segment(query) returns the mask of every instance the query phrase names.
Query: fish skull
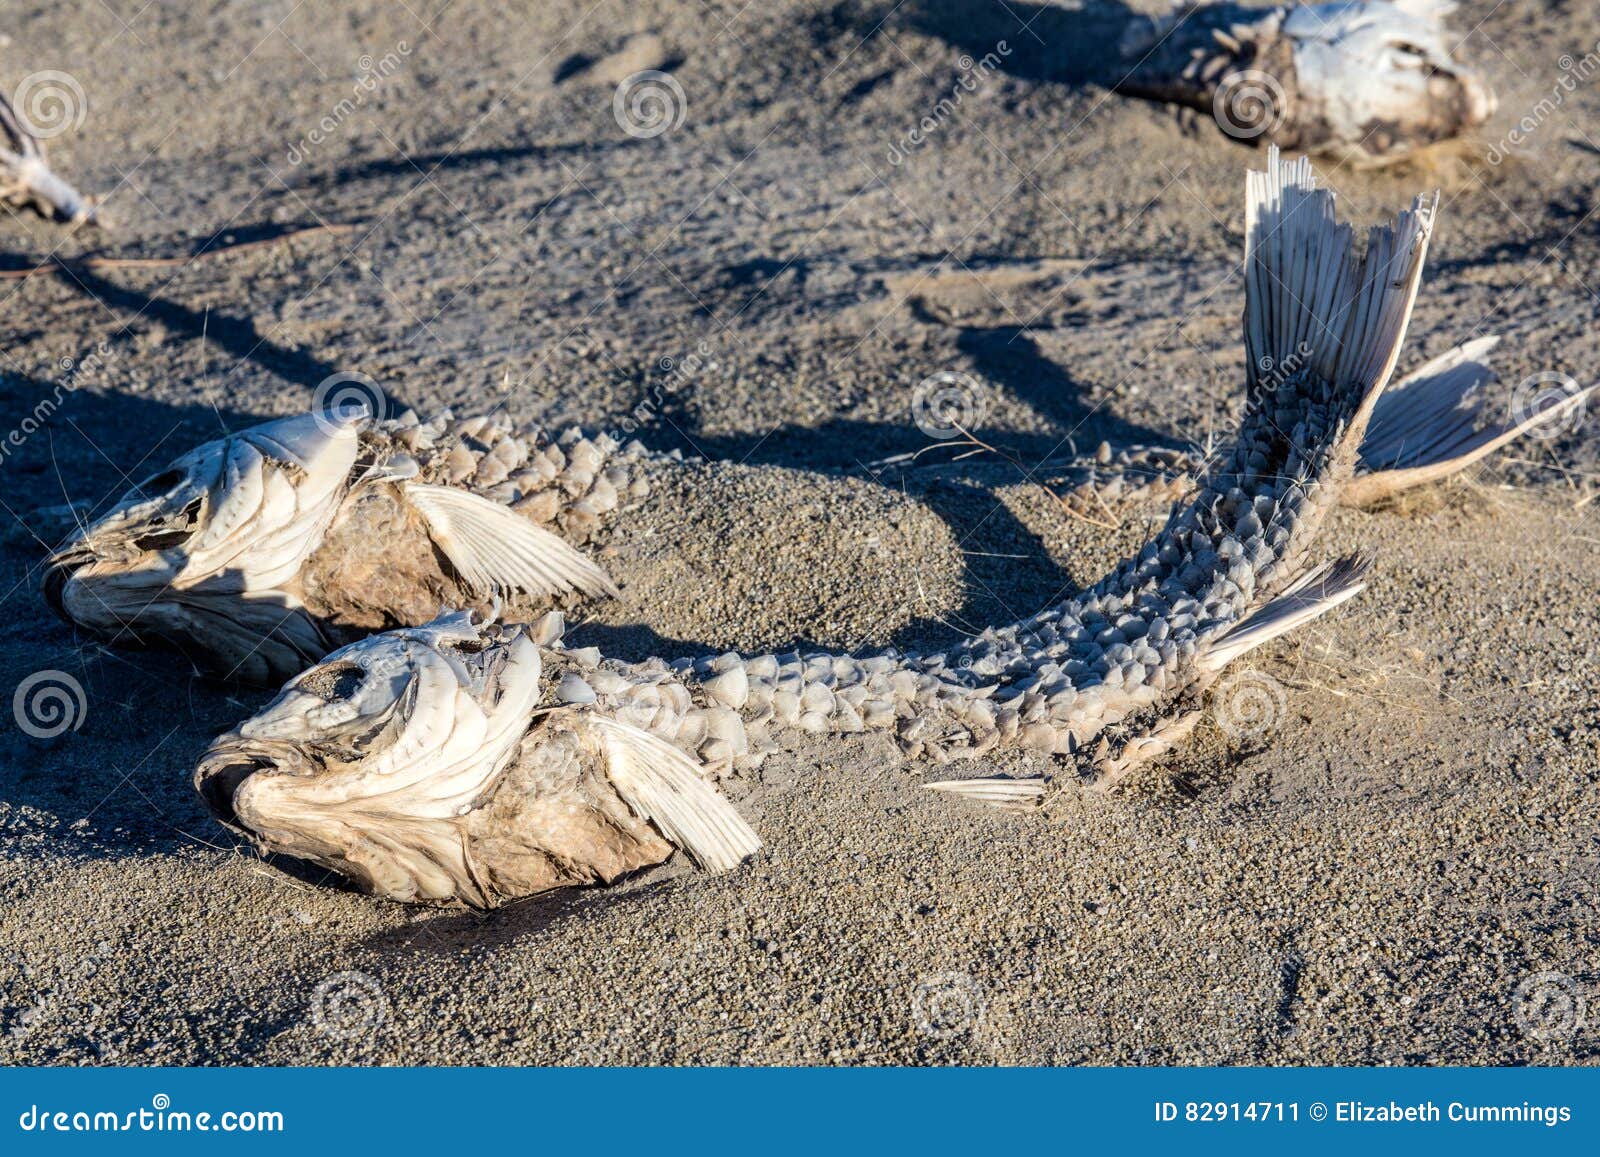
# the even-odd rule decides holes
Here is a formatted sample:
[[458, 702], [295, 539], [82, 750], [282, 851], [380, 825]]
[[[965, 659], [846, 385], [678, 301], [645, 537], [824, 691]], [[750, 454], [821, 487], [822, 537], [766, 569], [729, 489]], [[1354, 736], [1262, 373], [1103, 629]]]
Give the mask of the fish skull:
[[1355, 0], [1349, 3], [1311, 5], [1290, 9], [1282, 29], [1293, 43], [1296, 82], [1305, 108], [1300, 115], [1322, 121], [1326, 132], [1354, 160], [1388, 159], [1486, 122], [1497, 105], [1488, 85], [1452, 57], [1442, 18], [1454, 6], [1442, 0]]
[[265, 710], [213, 743], [196, 770], [195, 784], [215, 817], [265, 850], [307, 860], [341, 873], [365, 891], [403, 902], [489, 906], [563, 885], [605, 882], [667, 858], [680, 845], [710, 868], [729, 868], [760, 845], [734, 810], [703, 780], [690, 758], [663, 741], [588, 709], [556, 705], [540, 651], [523, 629], [477, 627], [465, 613], [450, 613], [423, 627], [391, 631], [342, 648], [290, 682]]
[[44, 587], [47, 599], [64, 618], [104, 638], [159, 639], [184, 651], [202, 639], [199, 658], [235, 677], [258, 680], [299, 668], [328, 651], [330, 642], [293, 593], [301, 567], [315, 549], [352, 482], [365, 414], [306, 414], [271, 422], [199, 446], [126, 494], [109, 512], [78, 532], [50, 557]]

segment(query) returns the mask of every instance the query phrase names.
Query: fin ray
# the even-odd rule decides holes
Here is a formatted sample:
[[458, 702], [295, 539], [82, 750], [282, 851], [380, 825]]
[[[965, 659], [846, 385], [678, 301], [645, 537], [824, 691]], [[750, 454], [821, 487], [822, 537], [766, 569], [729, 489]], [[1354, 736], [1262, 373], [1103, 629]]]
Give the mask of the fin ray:
[[1518, 421], [1477, 428], [1485, 407], [1484, 387], [1498, 379], [1493, 370], [1482, 360], [1499, 338], [1487, 337], [1463, 343], [1429, 362], [1386, 393], [1374, 409], [1371, 428], [1360, 450], [1360, 472], [1340, 498], [1348, 506], [1368, 506], [1408, 489], [1434, 482], [1455, 474], [1539, 426], [1560, 419], [1585, 405], [1597, 386], [1586, 387], [1562, 401]]
[[599, 715], [592, 720], [600, 732], [613, 784], [629, 805], [658, 828], [664, 837], [687, 852], [704, 869], [715, 872], [730, 870], [761, 848], [761, 840], [735, 808], [706, 780], [695, 762], [678, 748], [645, 731]]
[[1199, 661], [1206, 670], [1215, 673], [1243, 654], [1329, 611], [1360, 592], [1366, 585], [1365, 578], [1371, 559], [1353, 555], [1308, 571], [1287, 588], [1285, 592], [1262, 606], [1215, 640]]
[[477, 592], [503, 594], [516, 593], [552, 595], [574, 590], [593, 596], [619, 596], [617, 588], [598, 565], [563, 539], [489, 499], [454, 488], [421, 484], [406, 484], [402, 492], [427, 522], [430, 535], [463, 577]]
[[928, 790], [955, 795], [1004, 810], [1013, 811], [1031, 810], [1041, 803], [1047, 786], [1043, 776], [1025, 779], [987, 778], [930, 782], [922, 786]]

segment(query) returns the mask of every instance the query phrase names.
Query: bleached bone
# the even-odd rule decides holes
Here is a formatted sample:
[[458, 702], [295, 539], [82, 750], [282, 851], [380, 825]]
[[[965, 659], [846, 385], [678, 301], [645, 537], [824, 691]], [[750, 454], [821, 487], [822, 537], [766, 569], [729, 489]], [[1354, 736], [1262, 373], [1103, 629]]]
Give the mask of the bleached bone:
[[[690, 759], [706, 784], [763, 758], [774, 731], [893, 733], [907, 757], [970, 758], [1003, 747], [1060, 759], [1065, 781], [1099, 774], [1111, 782], [1176, 744], [1192, 725], [1205, 690], [1238, 655], [1336, 606], [1362, 589], [1365, 560], [1317, 563], [1319, 531], [1351, 478], [1359, 444], [1397, 361], [1416, 295], [1438, 199], [1420, 198], [1389, 227], [1372, 230], [1362, 257], [1305, 160], [1283, 163], [1272, 149], [1266, 170], [1247, 179], [1245, 342], [1251, 366], [1247, 406], [1233, 450], [1210, 466], [1195, 495], [1140, 552], [1083, 593], [938, 653], [862, 656], [824, 652], [630, 663], [531, 642], [523, 632], [447, 615], [426, 628], [378, 635], [345, 648], [292, 682], [268, 709], [212, 744], [195, 777], [213, 813], [267, 850], [300, 856], [351, 876], [362, 887], [397, 900], [489, 906], [548, 887], [610, 879], [683, 848], [706, 866], [722, 869], [754, 840], [722, 795], [691, 782], [674, 754]], [[635, 744], [622, 777], [606, 742], [620, 734], [652, 736], [656, 745]], [[627, 785], [643, 769], [653, 771], [654, 795], [645, 799]], [[566, 704], [558, 692], [575, 674], [588, 692]], [[503, 726], [511, 701], [523, 712], [519, 731]], [[1301, 358], [1289, 375], [1268, 375], [1298, 350]], [[682, 815], [666, 817], [661, 792], [673, 793]], [[1018, 798], [1033, 792], [1021, 786], [985, 790]]]
[[375, 629], [427, 623], [443, 604], [486, 611], [504, 598], [542, 599], [569, 592], [599, 598], [617, 593], [606, 573], [571, 544], [584, 541], [625, 499], [646, 493], [648, 482], [636, 466], [643, 449], [570, 430], [556, 437], [489, 418], [456, 420], [447, 412], [426, 423], [410, 412], [386, 421], [354, 411], [309, 414], [270, 422], [200, 446], [133, 489], [106, 514], [72, 536], [52, 556], [45, 580], [46, 597], [63, 617], [106, 638], [171, 646], [225, 676], [260, 683], [282, 680], [338, 646]]
[[1116, 87], [1124, 94], [1191, 107], [1214, 116], [1222, 131], [1238, 139], [1333, 156], [1358, 165], [1384, 164], [1483, 125], [1496, 109], [1490, 86], [1451, 55], [1456, 42], [1443, 23], [1455, 4], [1424, 0], [1338, 0], [1328, 3], [1261, 9], [1232, 3], [1184, 2], [1162, 17], [1137, 17], [1125, 32], [1119, 49], [1129, 70]]
[[4, 96], [0, 94], [0, 200], [15, 205], [32, 205], [48, 216], [53, 215], [69, 223], [97, 223], [98, 208], [94, 200], [81, 194], [48, 166], [43, 145], [28, 129]]

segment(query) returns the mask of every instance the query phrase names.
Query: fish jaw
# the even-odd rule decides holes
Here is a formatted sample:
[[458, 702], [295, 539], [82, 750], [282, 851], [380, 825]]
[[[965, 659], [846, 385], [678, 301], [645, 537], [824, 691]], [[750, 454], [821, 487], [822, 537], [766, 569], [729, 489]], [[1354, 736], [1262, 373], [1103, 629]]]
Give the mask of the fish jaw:
[[45, 595], [60, 616], [108, 644], [136, 648], [158, 647], [181, 654], [201, 668], [237, 682], [270, 687], [304, 668], [336, 646], [323, 624], [287, 592], [241, 592], [226, 574], [216, 582], [187, 587], [171, 585], [172, 568], [154, 560], [130, 569], [99, 561], [53, 566], [46, 576]]

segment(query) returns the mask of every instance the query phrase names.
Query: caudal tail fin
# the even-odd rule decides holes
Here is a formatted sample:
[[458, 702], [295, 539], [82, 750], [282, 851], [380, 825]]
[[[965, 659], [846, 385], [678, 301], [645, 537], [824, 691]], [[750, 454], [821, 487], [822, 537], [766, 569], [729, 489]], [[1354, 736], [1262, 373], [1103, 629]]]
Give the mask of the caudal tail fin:
[[1345, 434], [1361, 432], [1395, 366], [1415, 302], [1438, 196], [1420, 197], [1390, 225], [1371, 229], [1365, 254], [1356, 259], [1350, 225], [1336, 221], [1333, 191], [1318, 187], [1308, 158], [1285, 163], [1273, 147], [1265, 172], [1250, 172], [1247, 185], [1246, 251], [1247, 297], [1245, 324], [1252, 398], [1268, 392], [1291, 395], [1279, 400], [1305, 409], [1307, 380], [1334, 385], [1335, 408], [1357, 401], [1357, 413], [1330, 415], [1350, 418]]
[[1224, 532], [1261, 526], [1270, 550], [1256, 553], [1252, 601], [1272, 598], [1305, 569], [1323, 517], [1338, 504], [1372, 411], [1395, 368], [1419, 286], [1436, 200], [1421, 196], [1390, 225], [1371, 229], [1365, 251], [1358, 257], [1351, 227], [1336, 218], [1333, 192], [1317, 186], [1309, 160], [1283, 161], [1274, 147], [1264, 172], [1250, 172], [1247, 185], [1245, 331], [1250, 395], [1237, 442], [1207, 480], [1201, 508], [1215, 512]]

